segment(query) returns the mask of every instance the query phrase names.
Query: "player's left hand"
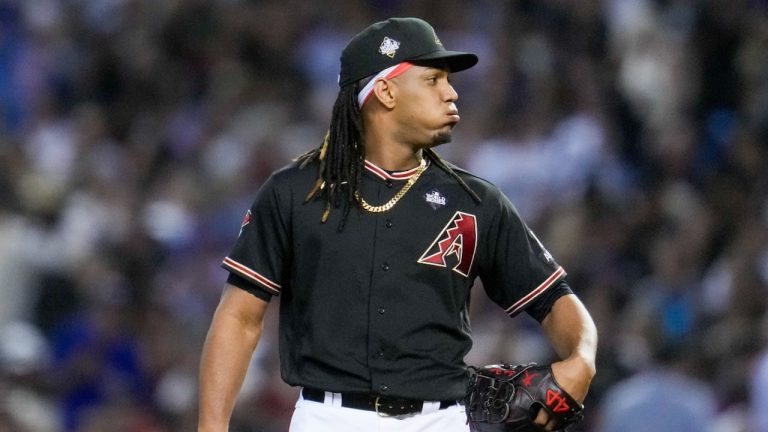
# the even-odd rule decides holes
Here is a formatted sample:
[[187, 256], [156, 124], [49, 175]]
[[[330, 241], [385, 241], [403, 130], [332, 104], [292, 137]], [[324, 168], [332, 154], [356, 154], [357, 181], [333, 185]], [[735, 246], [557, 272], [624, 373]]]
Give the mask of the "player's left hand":
[[[594, 373], [590, 367], [580, 358], [570, 358], [565, 360], [553, 363], [551, 365], [553, 376], [558, 384], [580, 403], [583, 403], [588, 391]], [[546, 410], [541, 409], [535, 420], [535, 424], [545, 427], [546, 430], [554, 430], [555, 424], [554, 419], [550, 420], [550, 417]]]

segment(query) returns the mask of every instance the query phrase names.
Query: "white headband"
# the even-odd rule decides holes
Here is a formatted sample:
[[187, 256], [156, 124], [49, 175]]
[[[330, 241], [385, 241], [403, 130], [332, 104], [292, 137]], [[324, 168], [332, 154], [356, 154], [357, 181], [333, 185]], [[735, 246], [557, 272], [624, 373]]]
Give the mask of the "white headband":
[[403, 73], [410, 68], [414, 64], [406, 62], [402, 62], [398, 64], [385, 69], [377, 74], [362, 88], [358, 94], [357, 99], [359, 107], [362, 108], [373, 91], [376, 81], [383, 79], [391, 79]]

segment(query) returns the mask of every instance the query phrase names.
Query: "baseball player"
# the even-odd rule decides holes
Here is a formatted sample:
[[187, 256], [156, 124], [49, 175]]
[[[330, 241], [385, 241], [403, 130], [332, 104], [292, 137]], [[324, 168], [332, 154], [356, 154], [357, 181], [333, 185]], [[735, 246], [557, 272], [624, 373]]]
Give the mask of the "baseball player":
[[[467, 305], [473, 283], [479, 276], [489, 297], [512, 317], [524, 311], [538, 319], [561, 360], [551, 365], [558, 383], [577, 400], [583, 400], [595, 371], [596, 331], [589, 314], [565, 282], [565, 273], [495, 186], [443, 160], [432, 148], [447, 142], [460, 119], [456, 104], [458, 96], [450, 82], [450, 74], [472, 67], [478, 60], [474, 54], [446, 50], [430, 24], [416, 18], [394, 18], [371, 25], [353, 38], [341, 53], [340, 87], [329, 130], [322, 144], [271, 176], [261, 188], [243, 222], [237, 242], [222, 266], [231, 273], [211, 325], [202, 354], [199, 431], [224, 431], [261, 332], [264, 313], [272, 297], [280, 299], [279, 348], [282, 378], [290, 385], [302, 387], [289, 429], [294, 432], [317, 431], [468, 431], [463, 401], [466, 392], [467, 368], [463, 360], [472, 345]], [[535, 421], [544, 426], [550, 419], [543, 409]]]

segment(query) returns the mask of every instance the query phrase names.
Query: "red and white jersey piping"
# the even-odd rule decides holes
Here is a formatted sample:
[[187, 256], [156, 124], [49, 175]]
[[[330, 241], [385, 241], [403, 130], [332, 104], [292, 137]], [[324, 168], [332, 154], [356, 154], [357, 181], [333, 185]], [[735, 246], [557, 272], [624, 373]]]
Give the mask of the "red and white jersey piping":
[[[365, 159], [365, 168], [372, 173], [383, 180], [395, 180], [399, 181], [403, 180], [407, 180], [417, 172], [419, 168], [418, 166], [414, 168], [408, 170], [402, 171], [390, 172], [379, 167], [373, 163]], [[427, 166], [429, 166], [429, 161], [427, 161]]]
[[561, 267], [558, 267], [548, 278], [537, 287], [505, 310], [508, 315], [513, 315], [524, 309], [528, 304], [552, 286], [552, 284], [566, 274], [565, 270]]
[[281, 290], [281, 286], [275, 282], [255, 271], [242, 264], [235, 261], [228, 257], [223, 260], [223, 265], [250, 280], [255, 282], [264, 287], [270, 292], [275, 294], [279, 294]]

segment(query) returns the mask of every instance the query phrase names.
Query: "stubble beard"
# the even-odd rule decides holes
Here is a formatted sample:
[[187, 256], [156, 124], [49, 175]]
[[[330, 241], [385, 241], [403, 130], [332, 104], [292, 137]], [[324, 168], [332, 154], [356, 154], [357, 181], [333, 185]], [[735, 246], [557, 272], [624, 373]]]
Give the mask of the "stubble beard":
[[430, 147], [435, 147], [444, 144], [450, 143], [452, 140], [452, 128], [446, 131], [441, 131], [437, 132], [433, 138], [432, 142]]

